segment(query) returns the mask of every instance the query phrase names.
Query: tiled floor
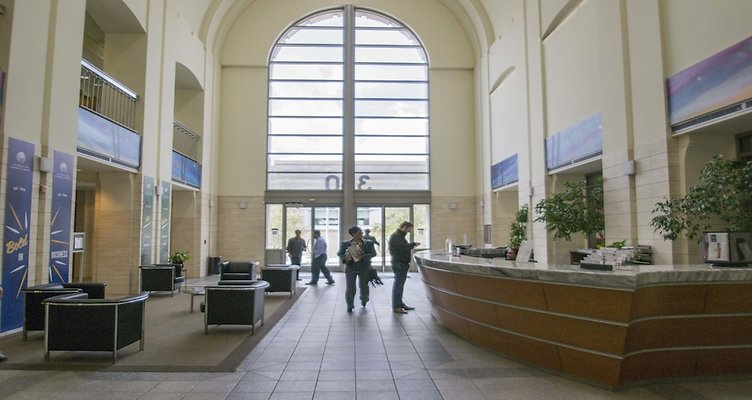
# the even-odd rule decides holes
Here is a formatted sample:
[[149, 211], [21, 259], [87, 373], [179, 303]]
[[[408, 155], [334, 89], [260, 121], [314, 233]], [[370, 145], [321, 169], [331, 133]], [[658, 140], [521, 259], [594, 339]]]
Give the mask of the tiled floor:
[[461, 400], [488, 399], [666, 399], [671, 400], [752, 399], [752, 377], [732, 377], [687, 383], [657, 384], [615, 391], [604, 390], [524, 366], [469, 344], [442, 328], [432, 319], [419, 275], [413, 273], [406, 283], [405, 301], [418, 309], [406, 315], [392, 314], [389, 300], [392, 280], [384, 279], [385, 285], [372, 289], [371, 300], [365, 309], [356, 308], [351, 315], [346, 312], [344, 298], [344, 275], [335, 273], [336, 286], [321, 284], [305, 292], [292, 309], [267, 335], [234, 373], [133, 373], [0, 371], [0, 398], [21, 399], [267, 399], [456, 399]]

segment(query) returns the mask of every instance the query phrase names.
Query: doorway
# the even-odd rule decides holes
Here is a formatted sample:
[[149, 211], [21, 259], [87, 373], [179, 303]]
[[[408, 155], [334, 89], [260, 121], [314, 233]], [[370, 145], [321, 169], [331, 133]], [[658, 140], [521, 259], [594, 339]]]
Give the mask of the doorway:
[[288, 240], [295, 236], [295, 231], [300, 229], [302, 238], [306, 239], [307, 249], [303, 253], [301, 261], [301, 267], [310, 267], [312, 252], [312, 236], [313, 230], [319, 230], [327, 243], [327, 265], [339, 265], [338, 258], [336, 254], [339, 245], [340, 235], [340, 207], [334, 206], [317, 207], [305, 206], [298, 204], [267, 204], [266, 209], [266, 264], [283, 263], [289, 262], [285, 249]]
[[357, 208], [357, 224], [364, 230], [370, 230], [370, 235], [374, 237], [378, 245], [376, 246], [377, 256], [372, 259], [372, 265], [385, 271], [387, 266], [391, 269], [391, 259], [388, 247], [389, 238], [399, 227], [402, 222], [407, 221], [413, 222], [414, 228], [407, 238], [408, 242], [420, 242], [419, 249], [430, 248], [429, 218], [430, 214], [429, 205], [415, 204], [417, 205], [395, 206], [378, 205], [374, 206], [361, 206]]

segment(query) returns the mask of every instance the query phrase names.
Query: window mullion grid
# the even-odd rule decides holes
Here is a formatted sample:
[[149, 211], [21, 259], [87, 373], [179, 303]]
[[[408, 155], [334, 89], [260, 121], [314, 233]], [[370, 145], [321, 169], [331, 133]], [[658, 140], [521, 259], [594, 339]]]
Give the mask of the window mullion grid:
[[354, 137], [355, 125], [354, 80], [355, 32], [354, 28], [355, 22], [355, 7], [347, 4], [344, 9], [343, 50], [343, 77], [344, 81], [343, 90], [343, 167], [342, 174], [343, 206], [341, 222], [341, 231], [345, 231], [346, 224], [354, 224], [357, 220], [357, 213], [354, 206], [355, 164], [355, 141]]
[[[270, 67], [277, 65], [287, 65], [288, 70], [282, 70], [280, 76], [290, 76], [290, 78], [274, 79], [270, 73], [270, 82], [342, 82], [342, 116], [298, 116], [303, 119], [341, 117], [342, 156], [342, 184], [344, 205], [342, 222], [355, 222], [355, 209], [347, 210], [348, 205], [352, 208], [356, 168], [355, 161], [358, 156], [383, 156], [388, 159], [392, 156], [412, 156], [429, 157], [430, 150], [426, 148], [425, 153], [391, 153], [387, 150], [367, 149], [376, 152], [355, 154], [356, 137], [370, 138], [416, 138], [429, 136], [428, 132], [418, 135], [400, 133], [394, 134], [379, 134], [375, 128], [389, 132], [398, 130], [399, 121], [420, 120], [427, 120], [429, 116], [365, 115], [356, 115], [356, 102], [370, 102], [368, 108], [377, 107], [379, 102], [427, 102], [429, 97], [390, 97], [386, 91], [383, 96], [365, 97], [355, 97], [355, 83], [378, 84], [410, 84], [428, 84], [427, 74], [423, 72], [424, 79], [420, 79], [420, 75], [415, 75], [412, 68], [427, 68], [428, 62], [392, 61], [383, 61], [375, 60], [355, 62], [356, 49], [413, 49], [423, 52], [423, 60], [427, 60], [422, 45], [381, 42], [376, 35], [374, 42], [355, 44], [357, 30], [390, 32], [389, 31], [411, 32], [403, 26], [371, 27], [355, 26], [356, 15], [365, 11], [357, 10], [352, 4], [343, 8], [342, 44], [319, 43], [314, 40], [308, 41], [302, 36], [292, 39], [299, 42], [293, 43], [278, 42], [277, 46], [291, 48], [342, 47], [342, 62], [332, 61], [293, 60], [277, 61], [270, 59]], [[309, 74], [297, 74], [288, 72], [298, 64], [306, 68], [315, 69], [317, 65], [341, 65], [342, 79], [329, 80], [327, 76], [319, 76], [309, 80]], [[269, 96], [270, 100], [287, 101], [338, 100], [338, 97], [310, 97], [306, 95], [299, 97], [293, 91], [280, 96]], [[375, 170], [371, 172], [386, 175], [397, 175], [401, 174], [429, 176], [430, 172], [417, 172], [413, 170], [402, 172], [397, 170], [387, 171], [373, 164]], [[378, 71], [370, 78], [371, 71], [363, 72], [370, 77], [360, 81], [355, 81], [355, 66], [363, 66]], [[374, 132], [355, 135], [356, 123], [359, 118], [370, 119], [364, 124], [372, 124], [365, 131]], [[392, 75], [381, 75], [385, 79], [381, 80], [379, 71], [383, 67], [395, 67], [391, 71], [405, 71], [408, 76]], [[283, 119], [295, 118], [295, 115], [271, 115], [269, 111], [269, 117]], [[270, 137], [297, 136], [291, 133], [276, 134], [268, 133]], [[329, 137], [334, 135], [314, 133], [305, 137]], [[376, 120], [394, 120], [398, 125], [392, 126], [387, 122], [381, 123]], [[300, 24], [297, 28], [303, 31], [312, 27]], [[270, 154], [284, 155], [285, 153], [274, 153], [269, 148]], [[327, 27], [321, 29], [331, 30], [339, 27]], [[292, 174], [291, 170], [277, 173]], [[388, 24], [392, 23], [389, 18], [384, 17]], [[287, 153], [294, 156], [298, 153]], [[299, 153], [302, 156], [310, 153]], [[379, 128], [379, 123], [385, 126]]]

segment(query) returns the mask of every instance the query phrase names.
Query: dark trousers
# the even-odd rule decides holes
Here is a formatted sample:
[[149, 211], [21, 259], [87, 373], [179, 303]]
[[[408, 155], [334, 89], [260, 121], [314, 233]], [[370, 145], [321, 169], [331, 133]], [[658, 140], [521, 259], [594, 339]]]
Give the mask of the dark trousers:
[[[298, 255], [296, 256], [290, 255], [291, 265], [296, 265], [301, 266], [302, 255]], [[296, 272], [296, 280], [300, 280], [299, 275], [299, 273], [300, 269], [297, 269]]]
[[369, 300], [369, 276], [370, 266], [364, 263], [357, 263], [345, 266], [346, 286], [346, 290], [345, 294], [347, 306], [350, 308], [354, 308], [354, 300], [356, 289], [356, 277], [358, 280], [358, 285], [360, 289], [360, 299], [362, 304]]
[[318, 282], [320, 272], [324, 273], [324, 276], [328, 282], [333, 282], [333, 280], [330, 271], [326, 266], [327, 256], [326, 254], [322, 254], [312, 260], [311, 267], [311, 272], [312, 276], [311, 278], [311, 282]]
[[394, 279], [392, 291], [392, 308], [398, 308], [404, 306], [403, 298], [404, 285], [406, 281], [409, 267], [409, 263], [397, 262], [392, 261], [392, 268], [394, 275]]

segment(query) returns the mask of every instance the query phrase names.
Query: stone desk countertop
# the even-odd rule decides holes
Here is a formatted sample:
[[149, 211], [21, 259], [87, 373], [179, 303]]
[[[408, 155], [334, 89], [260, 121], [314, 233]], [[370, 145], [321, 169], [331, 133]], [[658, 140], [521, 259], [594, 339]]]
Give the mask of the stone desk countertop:
[[490, 259], [467, 256], [451, 256], [442, 251], [424, 250], [414, 254], [417, 265], [451, 271], [507, 278], [539, 281], [546, 282], [632, 290], [645, 286], [687, 283], [735, 283], [752, 282], [752, 268], [712, 267], [708, 264], [678, 265], [624, 265], [613, 271], [598, 271], [581, 269], [578, 265], [548, 265], [544, 263], [516, 262], [496, 258]]

